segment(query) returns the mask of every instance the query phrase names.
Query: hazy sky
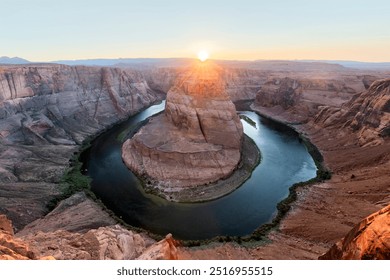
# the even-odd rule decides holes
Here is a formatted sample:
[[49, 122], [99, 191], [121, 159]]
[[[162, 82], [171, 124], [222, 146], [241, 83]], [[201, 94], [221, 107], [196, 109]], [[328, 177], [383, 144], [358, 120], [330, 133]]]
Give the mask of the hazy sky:
[[0, 0], [0, 56], [18, 56], [33, 61], [46, 61], [62, 59], [99, 58], [166, 57], [194, 57], [200, 48], [209, 50], [211, 58], [235, 59], [338, 59], [368, 61], [390, 61], [390, 0], [351, 1], [335, 0], [318, 1], [295, 0], [291, 1], [271, 0], [264, 1], [260, 0], [219, 1], [205, 0], [191, 1], [167, 0], [161, 1], [103, 0]]

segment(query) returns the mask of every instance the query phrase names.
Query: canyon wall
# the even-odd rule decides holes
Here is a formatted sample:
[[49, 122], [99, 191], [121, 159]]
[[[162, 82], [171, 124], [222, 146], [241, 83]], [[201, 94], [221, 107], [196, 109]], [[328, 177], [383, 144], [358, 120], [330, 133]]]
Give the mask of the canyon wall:
[[80, 147], [84, 140], [90, 137], [158, 100], [164, 98], [161, 94], [151, 89], [141, 72], [111, 68], [55, 65], [17, 66], [0, 67], [0, 212], [5, 214], [12, 220], [17, 230], [45, 214], [48, 202], [61, 193], [59, 183], [64, 171], [69, 165], [69, 160]]
[[343, 128], [350, 129], [358, 135], [359, 146], [376, 146], [384, 143], [386, 138], [389, 138], [390, 134], [390, 79], [381, 79], [372, 83], [369, 88], [345, 104], [339, 109], [324, 107], [315, 120], [316, 125], [329, 126], [340, 126]]
[[252, 106], [265, 114], [277, 116], [283, 120], [292, 123], [306, 123], [317, 115], [325, 106], [329, 108], [339, 108], [345, 103], [353, 99], [355, 95], [365, 90], [366, 83], [373, 82], [367, 76], [350, 74], [346, 75], [340, 75], [336, 77], [328, 74], [319, 75], [313, 72], [313, 77], [309, 77], [298, 73], [291, 73], [285, 77], [274, 74], [265, 81], [256, 95], [256, 100]]
[[157, 94], [150, 88], [140, 72], [110, 68], [88, 67], [79, 66], [75, 67], [60, 65], [48, 65], [44, 66], [7, 67], [0, 70], [0, 101], [1, 139], [2, 143], [17, 143], [30, 145], [49, 144], [57, 144], [68, 145], [79, 144], [87, 137], [129, 115], [133, 114], [141, 109], [157, 100]]

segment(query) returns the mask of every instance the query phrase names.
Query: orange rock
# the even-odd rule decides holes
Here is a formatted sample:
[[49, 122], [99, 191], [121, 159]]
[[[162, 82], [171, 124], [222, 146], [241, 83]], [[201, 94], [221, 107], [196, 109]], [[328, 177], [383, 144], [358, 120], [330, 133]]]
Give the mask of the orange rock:
[[177, 248], [176, 249], [177, 243], [178, 242], [173, 239], [172, 234], [168, 234], [165, 239], [164, 239], [159, 242], [154, 244], [145, 250], [142, 255], [137, 258], [139, 260], [176, 260], [178, 259]]
[[[18, 238], [15, 238], [13, 233], [11, 221], [8, 220], [5, 215], [0, 215], [0, 260], [27, 260], [36, 259], [35, 254], [29, 250], [28, 244]], [[55, 259], [50, 257], [48, 258]]]
[[373, 259], [383, 260], [390, 259], [390, 204], [388, 206], [369, 216], [362, 221], [351, 230], [343, 239], [338, 242], [326, 253], [318, 259]]

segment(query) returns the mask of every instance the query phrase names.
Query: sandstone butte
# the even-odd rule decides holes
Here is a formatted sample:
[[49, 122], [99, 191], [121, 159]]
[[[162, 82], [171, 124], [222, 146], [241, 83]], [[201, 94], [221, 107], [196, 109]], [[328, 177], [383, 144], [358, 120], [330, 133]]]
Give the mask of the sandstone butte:
[[131, 138], [124, 143], [122, 150], [122, 157], [127, 167], [140, 176], [160, 186], [161, 189], [183, 189], [208, 184], [227, 177], [233, 173], [240, 161], [243, 138], [243, 128], [236, 111], [235, 107], [225, 89], [225, 85], [221, 76], [223, 69], [210, 62], [198, 62], [182, 73], [168, 93], [164, 113], [154, 117]]

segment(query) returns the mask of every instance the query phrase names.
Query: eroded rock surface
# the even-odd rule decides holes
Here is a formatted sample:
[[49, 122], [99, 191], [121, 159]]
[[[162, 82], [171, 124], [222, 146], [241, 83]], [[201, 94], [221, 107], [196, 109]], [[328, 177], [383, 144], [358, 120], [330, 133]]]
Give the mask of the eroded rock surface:
[[343, 128], [350, 129], [358, 135], [359, 145], [364, 146], [376, 146], [384, 143], [386, 138], [389, 138], [390, 134], [390, 79], [384, 79], [373, 82], [367, 90], [358, 95], [353, 99], [345, 104], [340, 108], [333, 108], [325, 107], [318, 115], [316, 119], [316, 124], [324, 126], [333, 126], [342, 125]]
[[0, 215], [0, 260], [22, 260], [45, 259], [54, 259], [50, 256], [42, 256], [37, 258], [36, 254], [30, 249], [27, 243], [20, 239], [15, 237], [14, 234], [12, 225], [11, 221], [7, 219], [6, 215]]
[[117, 223], [114, 219], [97, 204], [86, 196], [84, 192], [79, 192], [60, 202], [56, 208], [44, 217], [36, 220], [29, 224], [16, 234], [22, 236], [40, 231], [45, 232], [53, 232], [62, 229], [71, 232], [78, 232], [85, 233], [90, 229], [113, 225]]
[[115, 260], [134, 259], [142, 254], [148, 246], [152, 245], [155, 241], [145, 236], [128, 230], [118, 225], [97, 228], [84, 233], [76, 232], [71, 232], [64, 230], [45, 232], [40, 231], [22, 236], [21, 238], [30, 245], [31, 249], [37, 257], [46, 255], [50, 255], [60, 260], [94, 260], [98, 259], [103, 260], [107, 260], [111, 259]]
[[293, 124], [306, 123], [316, 116], [324, 107], [328, 108], [339, 109], [341, 105], [347, 102], [353, 98], [355, 94], [360, 93], [371, 80], [367, 80], [366, 76], [361, 77], [359, 76], [354, 77], [350, 76], [345, 77], [341, 75], [336, 77], [322, 74], [317, 78], [317, 74], [313, 73], [313, 77], [308, 77], [300, 75], [292, 75], [284, 78], [276, 77], [272, 77], [265, 82], [257, 93], [255, 103], [251, 106], [254, 110], [262, 112], [265, 115], [275, 115], [279, 119]]
[[388, 206], [369, 216], [354, 227], [343, 239], [338, 242], [325, 254], [320, 257], [320, 259], [369, 259], [390, 260], [390, 204]]
[[156, 243], [151, 246], [140, 255], [137, 259], [140, 260], [177, 260], [178, 258], [178, 251], [176, 247], [178, 244], [173, 238], [171, 234], [168, 234], [165, 239], [161, 240], [161, 241]]
[[[159, 243], [149, 237], [143, 233], [137, 233], [121, 226], [100, 207], [85, 195], [83, 192], [75, 194], [69, 198], [61, 202], [54, 210], [44, 217], [33, 222], [17, 233], [17, 237], [21, 244], [28, 244], [30, 254], [35, 258], [42, 258], [46, 256], [52, 256], [56, 259], [64, 260], [67, 259], [98, 259], [105, 260], [112, 259], [116, 260], [129, 259], [134, 259], [140, 256], [150, 247], [155, 244], [161, 244], [153, 247], [154, 254], [149, 256], [150, 258], [169, 259], [175, 248], [174, 246], [165, 246], [164, 240]], [[0, 228], [10, 228], [8, 223], [1, 223], [0, 217]]]
[[234, 106], [225, 90], [224, 85], [220, 77], [221, 69], [215, 65], [206, 63], [195, 65], [189, 69], [168, 93], [166, 104], [165, 113], [152, 118], [134, 137], [124, 142], [122, 156], [127, 166], [139, 175], [148, 177], [166, 187], [189, 187], [207, 184], [228, 176], [233, 172], [240, 160], [240, 152], [243, 135], [243, 128]]

